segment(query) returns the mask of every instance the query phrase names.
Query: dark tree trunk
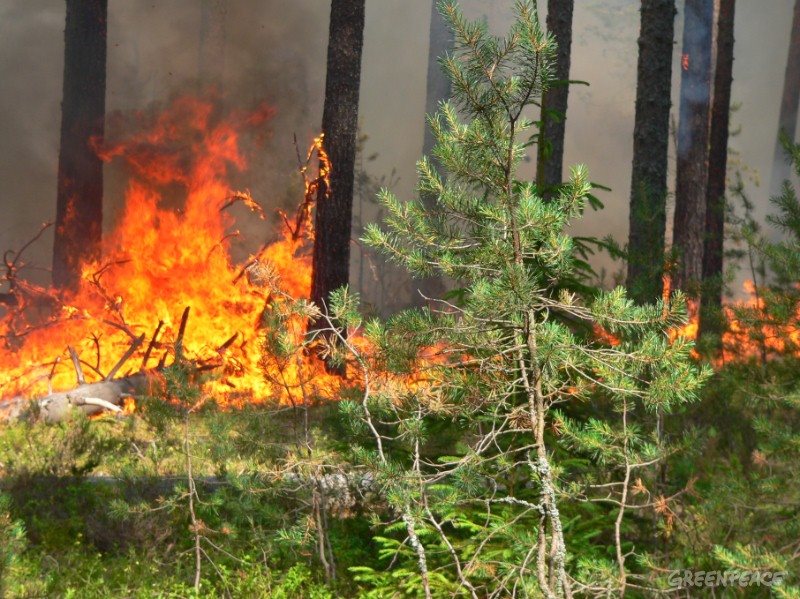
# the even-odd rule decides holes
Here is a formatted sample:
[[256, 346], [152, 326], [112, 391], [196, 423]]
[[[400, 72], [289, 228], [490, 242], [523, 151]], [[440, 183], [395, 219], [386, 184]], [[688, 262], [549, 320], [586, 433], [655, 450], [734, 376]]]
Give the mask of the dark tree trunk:
[[551, 195], [554, 187], [562, 183], [562, 176], [565, 130], [568, 99], [570, 65], [574, 0], [548, 0], [548, 6], [546, 23], [548, 32], [554, 36], [558, 46], [553, 86], [543, 94], [542, 101], [540, 137], [537, 160], [537, 184], [545, 196]]
[[719, 0], [716, 47], [716, 61], [710, 131], [706, 218], [702, 276], [704, 284], [700, 322], [700, 333], [720, 330], [723, 286], [723, 264], [726, 179], [733, 62], [735, 0]]
[[[427, 78], [426, 115], [435, 114], [438, 110], [440, 102], [447, 100], [451, 97], [451, 82], [438, 60], [448, 53], [453, 51], [454, 45], [454, 34], [443, 17], [438, 10], [439, 0], [432, 0]], [[430, 298], [437, 298], [442, 296], [445, 290], [445, 285], [441, 276], [432, 276], [420, 282], [420, 288], [423, 295]], [[435, 143], [435, 139], [431, 130], [426, 121], [424, 132], [423, 154], [433, 161], [432, 154]]]
[[791, 175], [791, 169], [781, 141], [781, 133], [785, 134], [793, 142], [795, 138], [798, 113], [798, 103], [800, 99], [800, 0], [795, 0], [794, 13], [784, 80], [778, 127], [778, 134], [776, 140], [770, 192], [774, 195], [779, 193], [781, 185]]
[[325, 147], [332, 164], [329, 195], [325, 197], [326, 190], [320, 189], [316, 210], [311, 299], [319, 306], [327, 305], [330, 292], [349, 283], [350, 246], [360, 78], [365, 12], [365, 0], [332, 0], [327, 60], [326, 91], [322, 127]]
[[678, 262], [675, 272], [675, 287], [697, 296], [702, 276], [702, 263], [705, 229], [707, 179], [712, 55], [713, 0], [686, 0], [681, 68], [682, 73], [677, 148], [677, 177], [675, 195], [675, 208], [673, 246], [677, 250]]
[[643, 0], [641, 8], [634, 135], [629, 226], [627, 286], [632, 298], [639, 303], [651, 302], [661, 295], [665, 240], [669, 127], [673, 45], [674, 39], [675, 0]]
[[226, 35], [226, 20], [228, 9], [228, 0], [201, 0], [201, 9], [199, 55], [199, 78], [202, 85], [215, 85], [221, 92], [223, 81], [225, 57]]
[[53, 262], [53, 281], [56, 286], [67, 289], [75, 289], [79, 284], [81, 263], [99, 257], [102, 229], [103, 165], [93, 149], [93, 143], [103, 140], [104, 130], [106, 78], [107, 14], [107, 0], [67, 0], [61, 135], [58, 176], [57, 210]]

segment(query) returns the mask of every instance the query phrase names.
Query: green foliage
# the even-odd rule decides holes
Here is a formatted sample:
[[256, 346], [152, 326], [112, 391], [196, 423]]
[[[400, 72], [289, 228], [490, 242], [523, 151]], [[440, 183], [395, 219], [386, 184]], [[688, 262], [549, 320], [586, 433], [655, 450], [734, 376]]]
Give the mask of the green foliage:
[[[418, 276], [442, 275], [455, 280], [461, 292], [429, 309], [401, 312], [384, 323], [370, 320], [362, 329], [371, 349], [362, 350], [347, 342], [347, 332], [363, 325], [356, 311], [357, 299], [343, 291], [332, 302], [330, 326], [340, 332], [339, 362], [348, 355], [366, 379], [363, 399], [342, 405], [345, 420], [357, 419], [354, 458], [374, 471], [394, 516], [378, 539], [392, 565], [388, 573], [360, 567], [356, 575], [382, 593], [518, 593], [523, 587], [550, 596], [603, 581], [613, 592], [627, 583], [625, 558], [642, 532], [619, 524], [629, 511], [653, 511], [656, 501], [632, 501], [635, 480], [639, 493], [648, 493], [644, 480], [655, 480], [655, 465], [682, 447], [658, 434], [661, 418], [695, 399], [708, 370], [699, 370], [690, 362], [691, 342], [669, 339], [669, 330], [685, 321], [685, 298], [675, 294], [667, 304], [635, 306], [620, 287], [606, 293], [580, 286], [585, 255], [566, 230], [581, 213], [591, 190], [584, 167], [575, 167], [555, 198], [546, 199], [534, 183], [517, 178], [517, 169], [539, 136], [527, 115], [549, 83], [555, 43], [540, 27], [534, 2], [516, 1], [514, 25], [503, 39], [489, 35], [485, 23], [466, 21], [453, 0], [439, 5], [456, 36], [455, 51], [440, 61], [453, 84], [453, 99], [428, 119], [436, 140], [433, 156], [442, 173], [427, 156], [418, 163], [418, 200], [403, 203], [386, 189], [379, 198], [386, 214], [383, 227], [368, 226], [363, 241]], [[604, 532], [581, 529], [586, 520], [605, 527]], [[451, 444], [441, 444], [442, 430], [449, 430]], [[609, 538], [618, 551], [608, 553]]]
[[[728, 362], [715, 376], [714, 384], [709, 386], [696, 420], [714, 423], [695, 466], [703, 481], [698, 487], [702, 495], [689, 509], [676, 541], [684, 548], [686, 561], [720, 569], [727, 568], [750, 572], [787, 572], [787, 582], [776, 590], [777, 596], [798, 596], [800, 575], [797, 563], [800, 534], [800, 379], [797, 331], [800, 317], [800, 262], [797, 257], [800, 246], [800, 203], [792, 186], [786, 181], [779, 196], [772, 199], [777, 212], [767, 219], [782, 232], [782, 238], [770, 240], [751, 219], [747, 202], [745, 217], [740, 222], [739, 237], [747, 244], [742, 255], [748, 259], [755, 284], [756, 302], [733, 309], [737, 322], [736, 345], [725, 348], [739, 359]], [[800, 146], [785, 142], [796, 171], [800, 168]]]
[[24, 525], [18, 520], [13, 519], [10, 513], [10, 498], [5, 495], [0, 495], [0, 597], [4, 597], [11, 592], [11, 587], [16, 583], [19, 567], [20, 557], [26, 546], [26, 539]]

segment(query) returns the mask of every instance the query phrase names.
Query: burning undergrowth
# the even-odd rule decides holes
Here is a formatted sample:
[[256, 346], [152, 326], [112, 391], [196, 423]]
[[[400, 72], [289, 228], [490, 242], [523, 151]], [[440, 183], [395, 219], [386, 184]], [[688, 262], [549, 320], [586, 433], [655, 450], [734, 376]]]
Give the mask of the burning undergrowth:
[[[247, 192], [236, 191], [228, 182], [229, 172], [247, 169], [241, 136], [261, 133], [273, 112], [267, 105], [248, 112], [232, 112], [223, 119], [212, 101], [181, 96], [158, 115], [139, 113], [132, 118], [141, 125], [137, 132], [97, 147], [98, 154], [106, 161], [124, 161], [130, 173], [121, 219], [104, 240], [103, 259], [85, 262], [78, 290], [62, 293], [29, 284], [15, 275], [21, 265], [21, 253], [6, 254], [7, 280], [10, 288], [0, 326], [3, 343], [0, 352], [0, 397], [32, 397], [76, 386], [76, 371], [83, 370], [87, 382], [156, 368], [174, 359], [176, 347], [201, 370], [213, 371], [205, 390], [224, 406], [247, 402], [290, 401], [294, 388], [325, 395], [333, 393], [340, 383], [314, 356], [295, 356], [287, 369], [265, 373], [262, 345], [265, 324], [287, 298], [308, 298], [311, 281], [310, 245], [313, 239], [310, 215], [319, 179], [307, 173], [312, 160], [321, 162], [319, 177], [326, 177], [329, 169], [320, 139], [315, 140], [301, 169], [306, 182], [306, 198], [294, 219], [286, 219], [279, 240], [266, 244], [243, 264], [234, 263], [230, 255], [230, 240], [238, 234], [230, 208], [238, 203], [248, 207], [254, 218], [265, 219], [265, 213]], [[305, 333], [305, 321], [297, 316], [284, 321], [287, 335], [300, 339]]]

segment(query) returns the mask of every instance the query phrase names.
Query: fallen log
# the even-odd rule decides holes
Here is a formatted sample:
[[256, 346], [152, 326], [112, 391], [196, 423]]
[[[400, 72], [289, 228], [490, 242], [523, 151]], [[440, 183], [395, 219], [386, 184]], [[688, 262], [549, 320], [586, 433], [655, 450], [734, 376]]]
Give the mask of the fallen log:
[[[146, 335], [135, 337], [129, 348], [107, 374], [100, 373], [104, 380], [91, 383], [86, 382], [80, 358], [72, 347], [67, 348], [75, 370], [77, 386], [69, 390], [51, 393], [39, 398], [16, 397], [0, 402], [0, 422], [13, 422], [25, 418], [38, 419], [48, 423], [54, 423], [66, 420], [76, 409], [89, 416], [105, 411], [121, 413], [125, 398], [147, 395], [152, 375], [165, 367], [166, 353], [155, 370], [145, 370], [149, 358], [164, 322], [159, 322], [149, 344], [138, 372], [127, 376], [115, 378], [121, 369], [144, 343]], [[174, 352], [175, 360], [182, 360], [183, 340], [189, 315], [188, 306], [183, 312], [177, 337], [174, 343]]]
[[34, 400], [20, 397], [11, 399], [0, 404], [0, 420], [10, 422], [29, 417], [52, 423], [60, 422], [68, 418], [76, 409], [89, 416], [105, 411], [121, 412], [125, 398], [144, 395], [148, 389], [148, 376], [144, 373], [138, 373], [133, 375], [106, 381], [82, 384], [71, 390], [53, 393]]

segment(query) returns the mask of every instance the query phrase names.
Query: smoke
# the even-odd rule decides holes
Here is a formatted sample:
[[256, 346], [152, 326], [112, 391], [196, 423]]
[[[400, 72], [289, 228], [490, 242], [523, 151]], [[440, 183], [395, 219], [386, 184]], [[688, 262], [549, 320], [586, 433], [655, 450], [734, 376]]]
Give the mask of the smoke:
[[[320, 128], [324, 90], [329, 4], [328, 0], [226, 0], [223, 81], [228, 107], [249, 106], [265, 100], [277, 109], [266, 144], [255, 155], [248, 172], [233, 181], [269, 208], [292, 205], [300, 199], [293, 135], [303, 147]], [[19, 247], [38, 230], [39, 223], [54, 219], [63, 60], [64, 0], [4, 0], [0, 5], [0, 75], [3, 81], [0, 113], [0, 249]], [[613, 189], [599, 194], [607, 209], [591, 213], [572, 227], [575, 235], [608, 235], [626, 241], [639, 20], [636, 3], [629, 0], [582, 0], [576, 2], [571, 79], [588, 81], [591, 85], [571, 87], [564, 164], [586, 163], [592, 179]], [[375, 180], [396, 173], [394, 189], [400, 198], [412, 198], [416, 161], [422, 152], [431, 0], [367, 0], [360, 120], [364, 143], [364, 167]], [[200, 36], [203, 4], [220, 4], [220, 0], [125, 1], [109, 3], [107, 110], [129, 111], [166, 103], [173, 94], [198, 89], [201, 66]], [[742, 107], [733, 115], [733, 126], [742, 128], [730, 143], [738, 151], [737, 161], [757, 175], [770, 172], [792, 8], [791, 0], [740, 2], [737, 8], [733, 100]], [[463, 0], [468, 18], [486, 17], [492, 32], [501, 33], [509, 26], [511, 1]], [[126, 175], [118, 166], [106, 168], [106, 231], [117, 217]], [[677, 4], [673, 107], [677, 113], [683, 2]], [[273, 224], [247, 223], [242, 232], [257, 246], [274, 232]], [[29, 253], [29, 261], [49, 267], [52, 238], [45, 238]], [[396, 277], [391, 296], [404, 302], [415, 293], [413, 283]], [[751, 196], [759, 206], [759, 217], [765, 215], [767, 189], [753, 188]], [[373, 220], [377, 210], [371, 202], [363, 202], [363, 221]], [[365, 287], [386, 274], [378, 270], [366, 277]], [[595, 264], [612, 271], [620, 267], [600, 258]], [[534, 164], [526, 164], [522, 175], [533, 178]], [[31, 271], [30, 276], [44, 280], [48, 274]], [[354, 244], [354, 266], [360, 248]]]

